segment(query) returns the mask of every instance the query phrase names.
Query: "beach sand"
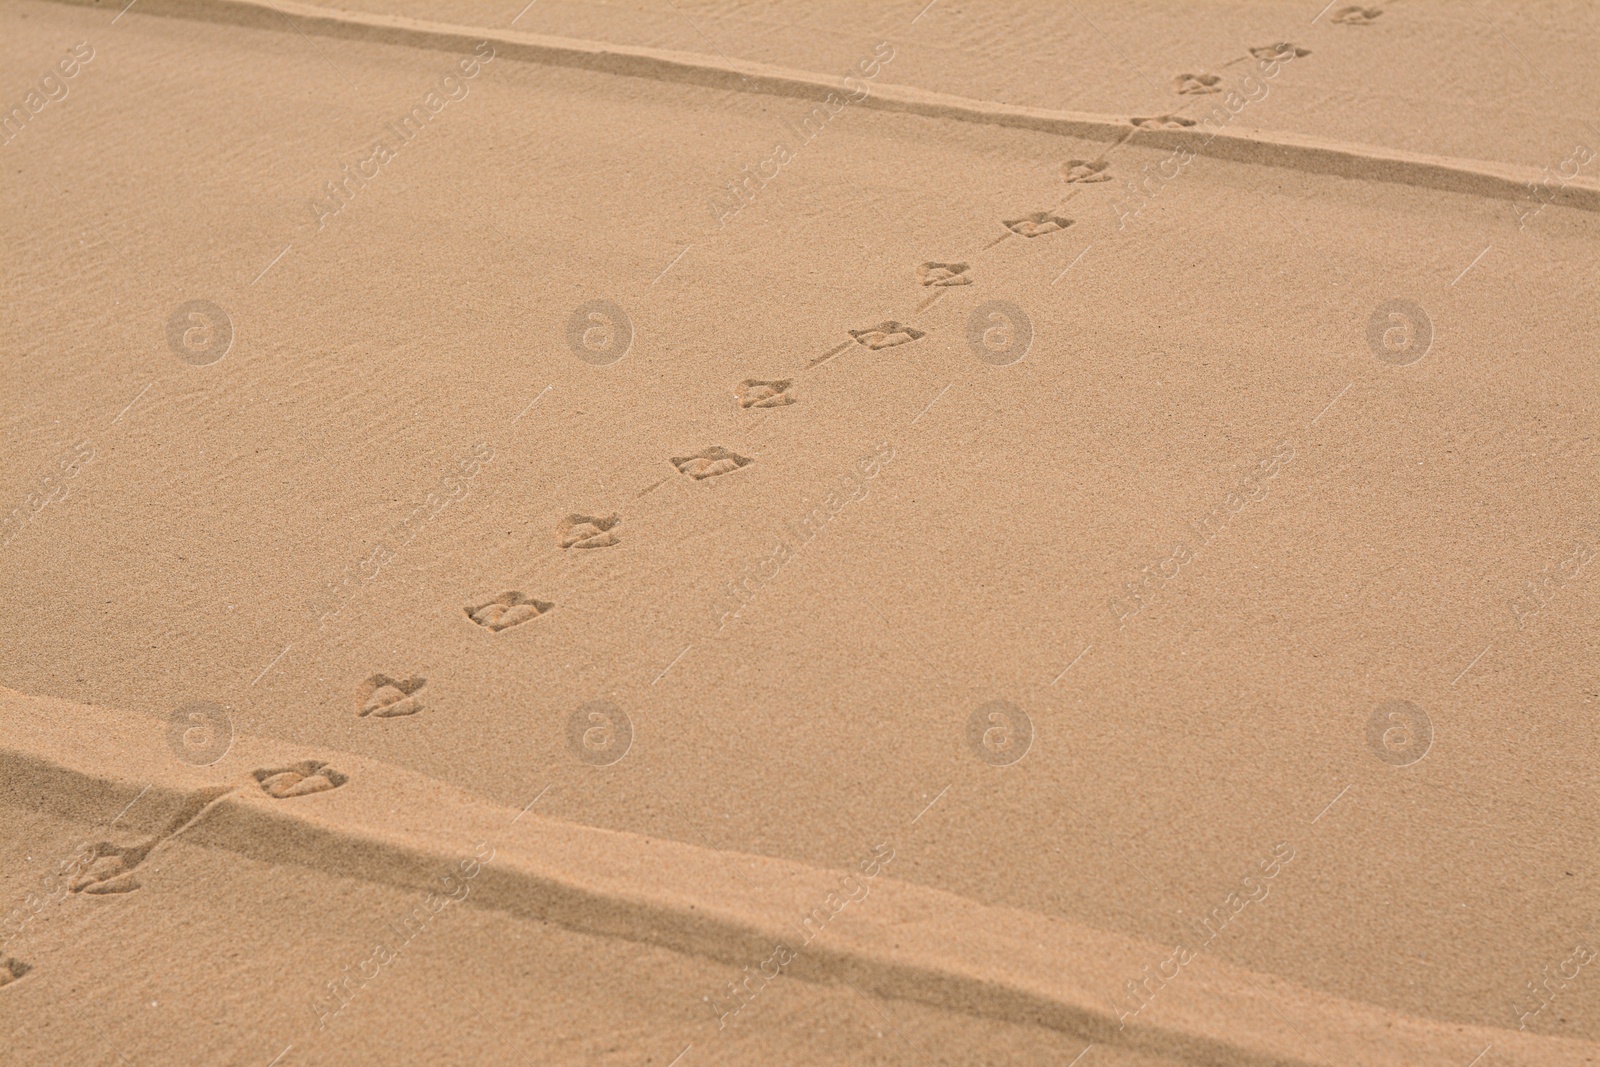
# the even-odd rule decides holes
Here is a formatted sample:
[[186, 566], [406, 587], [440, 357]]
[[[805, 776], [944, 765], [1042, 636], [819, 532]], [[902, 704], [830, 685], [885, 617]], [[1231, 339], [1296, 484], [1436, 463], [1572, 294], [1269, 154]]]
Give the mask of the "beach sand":
[[5, 1062], [442, 1063], [1600, 1064], [1600, 763], [1596, 575], [1600, 176], [1596, 12], [1585, 5], [1238, 5], [1174, 12], [1165, 5], [513, 4], [141, 0], [133, 9], [24, 0], [3, 10], [7, 165], [0, 611], [0, 1014]]

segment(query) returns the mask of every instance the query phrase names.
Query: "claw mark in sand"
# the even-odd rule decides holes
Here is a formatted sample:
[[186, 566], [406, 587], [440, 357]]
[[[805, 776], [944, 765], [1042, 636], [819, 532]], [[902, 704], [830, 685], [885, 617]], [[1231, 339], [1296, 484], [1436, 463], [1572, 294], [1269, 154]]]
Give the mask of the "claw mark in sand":
[[848, 331], [850, 335], [857, 343], [875, 351], [915, 341], [925, 336], [925, 332], [892, 320], [887, 320], [869, 328]]
[[672, 458], [671, 462], [682, 473], [696, 480], [702, 480], [730, 473], [753, 463], [753, 459], [741, 456], [720, 446], [712, 446], [690, 456]]
[[795, 397], [788, 391], [793, 383], [792, 379], [766, 381], [747, 378], [736, 387], [735, 392], [740, 408], [770, 408], [789, 405], [796, 402]]
[[968, 274], [969, 266], [966, 262], [946, 263], [929, 261], [917, 266], [916, 273], [919, 283], [925, 287], [969, 285], [973, 282]]
[[574, 548], [587, 549], [608, 547], [618, 544], [620, 539], [616, 529], [622, 521], [617, 513], [605, 518], [574, 513], [568, 515], [558, 530], [560, 546], [564, 549]]
[[[134, 873], [155, 851], [192, 827], [227, 797], [255, 785], [274, 799], [287, 799], [338, 788], [348, 781], [348, 777], [320, 761], [301, 761], [289, 767], [254, 770], [247, 778], [230, 785], [209, 786], [194, 791], [184, 799], [164, 828], [141, 841], [126, 846], [109, 841], [98, 841], [90, 850], [91, 860], [69, 887], [72, 892], [93, 895], [111, 895], [129, 893], [141, 887]], [[13, 979], [26, 972], [26, 965], [16, 964], [24, 968], [21, 974], [12, 969]]]
[[509, 591], [476, 606], [470, 605], [465, 608], [466, 615], [475, 623], [496, 633], [538, 617], [553, 607], [554, 603], [538, 601], [517, 591]]
[[426, 678], [414, 677], [401, 680], [382, 674], [375, 674], [365, 681], [358, 691], [357, 700], [358, 716], [365, 717], [372, 715], [381, 718], [411, 715], [423, 710], [423, 704], [415, 694], [426, 684]]

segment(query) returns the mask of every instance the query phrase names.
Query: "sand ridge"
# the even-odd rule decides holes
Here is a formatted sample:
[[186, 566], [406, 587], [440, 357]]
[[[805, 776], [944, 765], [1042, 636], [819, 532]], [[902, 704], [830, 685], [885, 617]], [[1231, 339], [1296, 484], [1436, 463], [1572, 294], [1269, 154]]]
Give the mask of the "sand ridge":
[[[154, 830], [137, 849], [95, 844], [71, 885], [72, 893], [132, 893], [138, 867], [155, 848], [175, 837], [279, 865], [309, 867], [427, 892], [435, 898], [500, 910], [582, 931], [747, 965], [741, 994], [747, 1003], [781, 973], [805, 982], [849, 982], [876, 994], [1065, 1031], [1096, 1043], [1176, 1057], [1187, 1063], [1311, 1066], [1326, 1057], [1378, 1066], [1456, 1060], [1489, 1043], [1507, 1065], [1593, 1064], [1600, 1049], [1588, 1042], [1417, 1019], [1315, 993], [1278, 978], [1216, 963], [1163, 989], [1146, 1012], [1118, 1011], [1106, 995], [1121, 974], [1139, 974], [1166, 953], [1162, 946], [973, 901], [893, 880], [893, 843], [883, 842], [852, 872], [828, 871], [761, 857], [741, 857], [748, 874], [734, 875], [723, 852], [569, 824], [483, 803], [438, 782], [353, 756], [239, 736], [217, 768], [188, 768], [169, 759], [163, 724], [144, 716], [0, 690], [0, 757], [6, 806], [75, 815], [122, 808], [125, 834]], [[732, 992], [710, 991], [704, 996], [720, 1030], [742, 1005]], [[783, 904], [751, 881], [782, 888]]]
[[[1456, 159], [1253, 128], [1198, 128], [1196, 120], [1165, 115], [1127, 117], [1066, 112], [971, 99], [890, 83], [872, 83], [865, 95], [849, 97], [863, 107], [1037, 131], [1120, 146], [1138, 136], [1139, 144], [1249, 163], [1510, 200], [1526, 200], [1537, 189], [1541, 202], [1600, 212], [1600, 181], [1577, 174], [1551, 185], [1549, 170], [1488, 161]], [[704, 87], [812, 99], [846, 87], [820, 75], [746, 61], [732, 67], [695, 54], [447, 24], [408, 17], [330, 8], [288, 0], [144, 0], [141, 13], [186, 18], [198, 18], [280, 32], [292, 28], [319, 34], [460, 53], [493, 41], [494, 52], [521, 61], [579, 67], [625, 76], [677, 81]], [[1263, 45], [1223, 65], [1254, 60], [1265, 77], [1275, 77], [1282, 63], [1298, 58], [1292, 45]], [[1224, 124], [1243, 108], [1228, 102]], [[94, 0], [57, 0], [88, 5]]]

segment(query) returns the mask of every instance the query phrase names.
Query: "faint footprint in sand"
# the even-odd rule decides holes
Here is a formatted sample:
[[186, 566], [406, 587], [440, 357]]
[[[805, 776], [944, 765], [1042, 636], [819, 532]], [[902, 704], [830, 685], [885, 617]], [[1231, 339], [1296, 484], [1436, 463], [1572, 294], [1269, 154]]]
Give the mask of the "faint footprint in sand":
[[769, 381], [747, 379], [736, 387], [735, 392], [740, 408], [770, 408], [789, 405], [796, 402], [794, 396], [788, 392], [793, 383], [792, 379], [775, 380]]
[[365, 717], [372, 715], [380, 718], [412, 715], [423, 710], [423, 704], [415, 694], [426, 684], [426, 678], [414, 677], [402, 680], [382, 674], [375, 674], [363, 683], [357, 694], [358, 716]]
[[1137, 117], [1130, 120], [1131, 124], [1142, 129], [1177, 129], [1193, 127], [1197, 124], [1195, 120], [1169, 114], [1164, 115], [1145, 117]]
[[465, 609], [466, 614], [473, 622], [494, 632], [499, 632], [537, 617], [553, 607], [553, 603], [539, 601], [516, 591], [509, 591], [476, 606], [469, 605]]
[[0, 988], [20, 979], [32, 969], [30, 965], [12, 957], [5, 957], [0, 963]]
[[1221, 92], [1220, 84], [1222, 79], [1218, 75], [1206, 73], [1182, 73], [1173, 77], [1172, 82], [1174, 92], [1180, 95], [1201, 95]]
[[1003, 221], [1003, 225], [1009, 230], [1025, 238], [1035, 238], [1063, 230], [1072, 225], [1073, 220], [1042, 211], [1032, 213], [1022, 218]]
[[671, 462], [682, 473], [696, 480], [701, 480], [726, 474], [742, 468], [754, 462], [751, 458], [744, 457], [720, 446], [712, 446], [690, 456], [672, 458]]
[[916, 273], [919, 283], [925, 287], [942, 286], [955, 286], [971, 284], [972, 280], [968, 274], [969, 266], [966, 262], [954, 263], [943, 263], [929, 261], [918, 266]]
[[1262, 61], [1281, 60], [1289, 60], [1310, 55], [1310, 50], [1298, 47], [1290, 43], [1284, 42], [1277, 42], [1270, 45], [1257, 47], [1248, 49], [1252, 57]]
[[1347, 6], [1334, 13], [1330, 20], [1334, 23], [1348, 25], [1370, 25], [1384, 12], [1378, 8], [1366, 8], [1358, 6]]
[[925, 336], [924, 332], [892, 320], [887, 320], [869, 328], [848, 331], [849, 335], [858, 343], [875, 351], [915, 341]]
[[560, 544], [563, 549], [572, 548], [587, 549], [607, 547], [618, 544], [620, 539], [615, 527], [620, 525], [620, 516], [615, 514], [607, 517], [598, 517], [574, 513], [567, 516], [558, 530]]
[[276, 799], [287, 799], [331, 790], [341, 787], [349, 780], [348, 776], [331, 768], [323, 761], [307, 760], [282, 768], [260, 769], [252, 772], [252, 776], [265, 794]]
[[1068, 183], [1091, 183], [1108, 181], [1112, 178], [1108, 171], [1110, 161], [1104, 160], [1091, 161], [1078, 159], [1067, 159], [1062, 166], [1062, 178]]

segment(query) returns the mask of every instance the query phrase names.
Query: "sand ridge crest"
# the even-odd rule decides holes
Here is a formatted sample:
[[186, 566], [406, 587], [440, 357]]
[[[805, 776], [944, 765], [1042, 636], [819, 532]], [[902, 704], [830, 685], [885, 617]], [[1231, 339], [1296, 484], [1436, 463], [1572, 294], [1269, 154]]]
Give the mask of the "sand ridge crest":
[[[112, 846], [89, 884], [125, 882], [146, 854], [174, 839], [268, 861], [419, 890], [443, 861], [479, 841], [492, 845], [496, 862], [483, 870], [469, 903], [594, 934], [637, 941], [737, 964], [760, 960], [778, 943], [793, 942], [802, 919], [837, 891], [841, 873], [757, 855], [737, 857], [764, 890], [731, 872], [727, 852], [545, 819], [489, 804], [453, 787], [372, 760], [243, 735], [214, 767], [193, 767], [170, 758], [158, 719], [0, 689], [0, 765], [6, 785], [0, 803], [98, 822], [111, 810], [128, 809], [124, 833], [150, 830], [129, 867], [122, 846]], [[872, 993], [1015, 1022], [1040, 1024], [1096, 1042], [1215, 1064], [1314, 1064], [1325, 1056], [1368, 1065], [1466, 1061], [1490, 1043], [1499, 1063], [1578, 1064], [1600, 1062], [1594, 1043], [1414, 1018], [1307, 990], [1288, 981], [1210, 960], [1121, 1030], [1108, 991], [1164, 947], [895, 880], [887, 870], [858, 904], [835, 910], [825, 931], [783, 970], [810, 983], [846, 980]]]
[[[1120, 145], [1136, 134], [1141, 144], [1156, 148], [1187, 148], [1199, 154], [1233, 161], [1508, 200], [1527, 200], [1531, 189], [1545, 188], [1543, 203], [1600, 212], [1600, 181], [1575, 176], [1549, 187], [1547, 170], [1489, 161], [1460, 159], [1284, 132], [1230, 126], [1203, 134], [1186, 118], [1174, 127], [1169, 116], [1122, 116], [1053, 110], [964, 97], [901, 85], [875, 83], [858, 107], [1018, 128]], [[143, 0], [136, 9], [139, 14], [197, 19], [282, 32], [293, 31], [459, 53], [488, 41], [498, 57], [737, 91], [814, 98], [840, 88], [824, 75], [745, 60], [737, 70], [699, 54], [343, 10], [288, 0]], [[1280, 44], [1250, 51], [1265, 62], [1311, 55], [1308, 50]], [[94, 6], [94, 0], [55, 0], [62, 3]]]

